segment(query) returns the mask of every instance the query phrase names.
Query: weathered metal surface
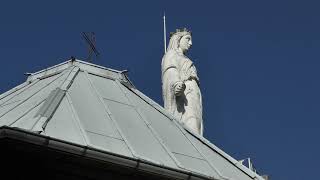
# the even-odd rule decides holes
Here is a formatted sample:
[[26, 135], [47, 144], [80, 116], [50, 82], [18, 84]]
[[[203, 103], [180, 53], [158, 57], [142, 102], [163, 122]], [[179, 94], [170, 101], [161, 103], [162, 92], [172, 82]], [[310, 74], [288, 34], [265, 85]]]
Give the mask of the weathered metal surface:
[[82, 133], [76, 122], [77, 120], [73, 117], [72, 112], [72, 110], [68, 102], [67, 98], [64, 98], [57, 109], [55, 114], [48, 123], [43, 134], [52, 136], [53, 137], [60, 139], [64, 139], [64, 140], [82, 145], [87, 145], [84, 139], [81, 134]]
[[[108, 152], [136, 160], [138, 168], [157, 168], [162, 172], [162, 167], [192, 174], [198, 174], [202, 176], [189, 176], [182, 172], [188, 178], [194, 179], [205, 177], [212, 179], [237, 179], [241, 180], [260, 179], [261, 177], [254, 173], [205, 139], [191, 132], [159, 105], [134, 88], [122, 72], [76, 60], [63, 63], [32, 74], [29, 77], [27, 82], [0, 96], [0, 126], [8, 126], [21, 128], [30, 131], [40, 131], [42, 136], [50, 137], [77, 144], [83, 147], [101, 150], [100, 157], [113, 158], [101, 152]], [[88, 149], [88, 155], [95, 156], [90, 154]]]
[[129, 103], [127, 99], [124, 94], [119, 88], [114, 80], [112, 80], [90, 74], [89, 77], [98, 91], [102, 98], [121, 103], [126, 104], [128, 105]]

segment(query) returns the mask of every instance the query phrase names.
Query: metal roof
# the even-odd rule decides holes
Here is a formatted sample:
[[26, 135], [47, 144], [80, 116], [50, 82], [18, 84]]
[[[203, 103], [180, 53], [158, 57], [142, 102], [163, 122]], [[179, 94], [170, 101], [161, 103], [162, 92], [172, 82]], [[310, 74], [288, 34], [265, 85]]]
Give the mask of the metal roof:
[[132, 159], [138, 161], [147, 162], [155, 167], [163, 167], [195, 175], [204, 179], [246, 180], [253, 179], [263, 179], [261, 177], [231, 157], [204, 138], [193, 133], [186, 127], [177, 121], [160, 106], [135, 88], [126, 75], [122, 72], [78, 60], [71, 60], [29, 75], [26, 82], [0, 95], [0, 126], [16, 127], [24, 131], [37, 133], [42, 137], [48, 137], [64, 141], [84, 147], [96, 149]]

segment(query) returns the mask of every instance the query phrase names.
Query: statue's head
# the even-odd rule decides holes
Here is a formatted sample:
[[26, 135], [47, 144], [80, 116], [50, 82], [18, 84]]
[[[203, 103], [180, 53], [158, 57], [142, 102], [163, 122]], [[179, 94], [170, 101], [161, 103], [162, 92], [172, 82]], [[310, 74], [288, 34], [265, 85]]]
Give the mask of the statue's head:
[[192, 42], [191, 31], [189, 31], [185, 28], [183, 29], [177, 29], [176, 32], [172, 33], [170, 33], [170, 39], [169, 44], [167, 50], [167, 51], [171, 50], [175, 50], [179, 52], [185, 53], [186, 52], [191, 48]]

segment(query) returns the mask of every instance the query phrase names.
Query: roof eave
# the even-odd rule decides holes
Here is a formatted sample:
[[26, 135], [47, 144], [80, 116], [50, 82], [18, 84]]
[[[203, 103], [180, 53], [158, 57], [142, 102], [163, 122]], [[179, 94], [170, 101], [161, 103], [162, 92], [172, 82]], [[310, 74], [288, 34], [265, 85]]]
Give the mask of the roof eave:
[[188, 171], [185, 171], [164, 166], [140, 159], [137, 159], [101, 150], [93, 147], [85, 146], [62, 140], [43, 135], [37, 133], [24, 130], [19, 128], [15, 128], [6, 126], [0, 126], [0, 139], [4, 138], [8, 138], [23, 141], [29, 143], [34, 144], [45, 147], [51, 148], [65, 152], [81, 156], [95, 159], [109, 163], [117, 164], [118, 165], [135, 169], [138, 171], [142, 171], [150, 173], [157, 174], [160, 176], [177, 179], [196, 179], [211, 180], [215, 180], [214, 178]]

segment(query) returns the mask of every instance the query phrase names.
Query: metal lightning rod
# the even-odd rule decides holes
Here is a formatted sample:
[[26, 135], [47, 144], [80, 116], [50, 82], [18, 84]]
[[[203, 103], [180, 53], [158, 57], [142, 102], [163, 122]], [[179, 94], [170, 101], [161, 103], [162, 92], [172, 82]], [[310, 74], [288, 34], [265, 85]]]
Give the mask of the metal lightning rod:
[[164, 11], [163, 21], [164, 35], [164, 52], [165, 54], [167, 49], [166, 46], [166, 22], [165, 13]]

